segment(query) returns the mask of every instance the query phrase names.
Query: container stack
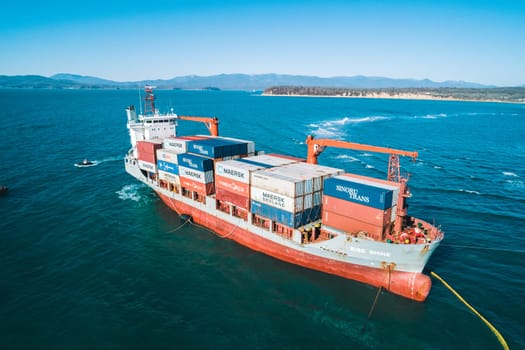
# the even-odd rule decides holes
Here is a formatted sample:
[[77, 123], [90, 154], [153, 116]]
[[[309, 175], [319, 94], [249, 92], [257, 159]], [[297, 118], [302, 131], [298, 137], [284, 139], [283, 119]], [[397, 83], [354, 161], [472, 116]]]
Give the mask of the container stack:
[[136, 143], [138, 164], [140, 169], [147, 171], [151, 173], [156, 173], [156, 151], [162, 147], [162, 141], [151, 141], [137, 141]]
[[213, 175], [213, 170], [214, 164], [212, 159], [189, 153], [177, 154], [178, 168], [181, 187], [185, 188], [186, 190], [196, 192], [200, 195], [209, 195], [214, 192]]
[[394, 195], [394, 190], [392, 187], [379, 182], [372, 178], [358, 177], [346, 173], [344, 176], [337, 176], [324, 180], [322, 224], [326, 226], [352, 234], [357, 234], [361, 232], [366, 232], [371, 239], [379, 240], [383, 239], [384, 234], [388, 232], [392, 218], [392, 209], [393, 205], [397, 199]]
[[[168, 188], [173, 188], [173, 186], [180, 186], [179, 170], [178, 163], [178, 156], [177, 151], [170, 148], [166, 149], [157, 149], [157, 163], [158, 175], [160, 180], [165, 182], [169, 185], [172, 185]], [[166, 138], [164, 142], [165, 145]]]
[[251, 174], [251, 212], [257, 215], [291, 228], [297, 228], [319, 219], [321, 214], [321, 198], [323, 177], [328, 177], [342, 173], [342, 169], [338, 169], [303, 163], [292, 163], [287, 165], [256, 171]]

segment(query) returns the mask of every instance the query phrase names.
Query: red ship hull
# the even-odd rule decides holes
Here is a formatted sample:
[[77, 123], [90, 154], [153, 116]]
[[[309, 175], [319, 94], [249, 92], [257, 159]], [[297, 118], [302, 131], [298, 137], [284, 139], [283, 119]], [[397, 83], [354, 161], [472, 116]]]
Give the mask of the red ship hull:
[[220, 236], [230, 239], [255, 251], [261, 252], [283, 261], [368, 284], [386, 289], [391, 292], [416, 301], [424, 301], [430, 292], [431, 286], [431, 280], [429, 276], [419, 273], [374, 268], [330, 259], [292, 249], [266, 239], [219, 218], [211, 214], [181, 202], [172, 199], [162, 194], [157, 193], [163, 202], [180, 215], [185, 214], [190, 215], [195, 223], [214, 231]]

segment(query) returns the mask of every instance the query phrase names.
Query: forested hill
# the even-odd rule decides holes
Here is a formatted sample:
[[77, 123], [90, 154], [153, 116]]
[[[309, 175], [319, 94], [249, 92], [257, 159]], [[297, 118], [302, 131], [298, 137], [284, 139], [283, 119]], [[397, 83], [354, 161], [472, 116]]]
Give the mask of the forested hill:
[[491, 102], [502, 102], [525, 103], [525, 87], [478, 88], [391, 88], [369, 89], [343, 88], [310, 87], [298, 86], [276, 86], [264, 90], [263, 95], [294, 96], [344, 97], [365, 98], [386, 98], [409, 99], [457, 100], [480, 101]]

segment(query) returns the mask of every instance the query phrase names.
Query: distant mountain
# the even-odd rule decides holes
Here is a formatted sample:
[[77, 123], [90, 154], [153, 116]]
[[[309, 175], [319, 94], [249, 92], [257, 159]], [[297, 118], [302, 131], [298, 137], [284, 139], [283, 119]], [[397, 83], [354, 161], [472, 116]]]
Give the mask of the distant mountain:
[[454, 81], [435, 82], [428, 79], [417, 80], [413, 79], [397, 79], [382, 77], [353, 76], [349, 77], [332, 77], [326, 78], [313, 76], [272, 74], [259, 74], [255, 75], [243, 74], [224, 74], [209, 76], [188, 75], [165, 80], [160, 79], [129, 82], [118, 82], [96, 77], [61, 73], [48, 77], [34, 75], [16, 76], [0, 76], [0, 88], [134, 88], [148, 84], [153, 85], [160, 89], [207, 89], [211, 88], [226, 90], [263, 90], [272, 86], [291, 86], [314, 87], [349, 88], [439, 88], [443, 87], [452, 88], [491, 88], [496, 86], [484, 85], [470, 82]]

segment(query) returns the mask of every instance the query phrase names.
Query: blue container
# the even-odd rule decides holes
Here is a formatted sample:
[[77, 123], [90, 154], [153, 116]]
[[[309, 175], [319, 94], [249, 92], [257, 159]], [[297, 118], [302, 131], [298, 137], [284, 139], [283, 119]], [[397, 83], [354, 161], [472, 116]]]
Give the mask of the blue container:
[[342, 176], [334, 177], [328, 178], [324, 181], [324, 186], [323, 193], [330, 196], [371, 207], [382, 210], [388, 209], [392, 207], [393, 199], [393, 191], [386, 189], [356, 182], [349, 178]]
[[212, 159], [196, 155], [194, 154], [184, 153], [177, 155], [178, 164], [185, 167], [192, 169], [198, 170], [204, 172], [214, 169], [214, 163]]
[[188, 152], [216, 159], [238, 155], [244, 155], [248, 153], [248, 147], [247, 143], [237, 141], [227, 140], [219, 138], [210, 138], [208, 139], [200, 140], [196, 140], [189, 144], [187, 150]]
[[157, 166], [158, 170], [162, 170], [163, 171], [168, 172], [175, 175], [179, 175], [179, 170], [178, 165], [170, 162], [160, 160], [157, 162]]
[[297, 228], [319, 219], [321, 211], [319, 206], [300, 212], [294, 214], [278, 208], [273, 207], [251, 199], [251, 212], [279, 223], [285, 226], [290, 227]]

